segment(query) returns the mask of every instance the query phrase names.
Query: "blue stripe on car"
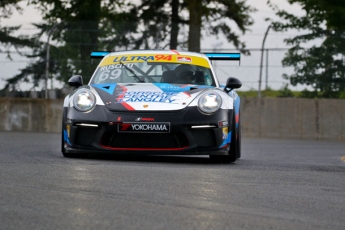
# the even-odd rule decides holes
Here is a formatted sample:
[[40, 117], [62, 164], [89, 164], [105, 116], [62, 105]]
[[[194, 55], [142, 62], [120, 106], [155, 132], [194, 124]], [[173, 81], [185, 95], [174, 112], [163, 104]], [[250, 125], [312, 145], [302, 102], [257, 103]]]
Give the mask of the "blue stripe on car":
[[116, 87], [116, 83], [111, 83], [113, 84], [92, 84], [92, 87], [94, 87], [102, 90], [110, 94], [111, 95], [113, 95], [114, 91]]
[[70, 145], [71, 145], [70, 141], [68, 137], [67, 130], [63, 130], [64, 136], [64, 141], [68, 143]]
[[227, 138], [225, 139], [224, 139], [223, 143], [218, 147], [221, 148], [222, 148], [231, 142], [231, 137], [232, 133], [231, 130], [228, 134]]

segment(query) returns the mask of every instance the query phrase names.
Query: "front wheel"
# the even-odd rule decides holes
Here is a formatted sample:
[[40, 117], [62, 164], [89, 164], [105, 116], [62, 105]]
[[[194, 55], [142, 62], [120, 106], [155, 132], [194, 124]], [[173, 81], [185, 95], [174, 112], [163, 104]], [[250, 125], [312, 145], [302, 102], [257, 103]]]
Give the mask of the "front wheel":
[[240, 143], [241, 143], [239, 139], [240, 139], [240, 134], [239, 129], [240, 131], [240, 125], [237, 130], [236, 126], [236, 122], [235, 113], [233, 113], [232, 120], [232, 126], [231, 139], [230, 148], [228, 152], [228, 155], [210, 155], [210, 159], [217, 162], [224, 163], [230, 163], [235, 162], [240, 154]]
[[67, 133], [65, 134], [66, 125], [65, 120], [66, 122], [67, 112], [67, 108], [64, 108], [63, 113], [61, 135], [61, 152], [64, 157], [69, 158], [78, 158], [85, 157], [85, 155], [83, 154], [72, 153], [68, 153], [66, 152], [65, 143], [65, 135], [67, 135]]
[[61, 136], [61, 151], [64, 156], [65, 156], [65, 140], [64, 133], [65, 127], [65, 123], [67, 112], [67, 108], [64, 108], [63, 111], [62, 121]]
[[82, 158], [86, 156], [83, 154], [78, 154], [72, 153], [62, 152], [63, 156], [67, 158]]

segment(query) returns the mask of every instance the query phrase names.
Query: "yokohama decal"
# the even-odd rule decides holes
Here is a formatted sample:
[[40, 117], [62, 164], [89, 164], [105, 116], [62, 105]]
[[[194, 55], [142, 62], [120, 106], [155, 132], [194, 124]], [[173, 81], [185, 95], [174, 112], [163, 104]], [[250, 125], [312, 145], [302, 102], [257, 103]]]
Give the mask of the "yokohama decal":
[[170, 123], [166, 122], [161, 123], [155, 122], [146, 123], [140, 122], [134, 122], [132, 123], [125, 123], [119, 124], [118, 128], [118, 132], [130, 132], [135, 133], [133, 132], [150, 133], [169, 133], [170, 131]]

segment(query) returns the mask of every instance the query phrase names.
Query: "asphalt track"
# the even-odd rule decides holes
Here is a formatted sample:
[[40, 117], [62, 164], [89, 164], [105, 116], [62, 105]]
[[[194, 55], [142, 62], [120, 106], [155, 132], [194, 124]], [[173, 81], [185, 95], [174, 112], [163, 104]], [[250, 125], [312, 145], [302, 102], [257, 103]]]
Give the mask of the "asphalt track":
[[79, 159], [69, 159], [62, 157], [59, 151], [60, 134], [8, 132], [0, 132], [0, 229], [162, 229], [331, 229], [345, 229], [345, 142], [333, 142], [268, 139], [243, 139], [242, 158], [234, 164], [216, 164], [203, 157], [138, 157], [134, 158], [104, 157], [94, 157]]

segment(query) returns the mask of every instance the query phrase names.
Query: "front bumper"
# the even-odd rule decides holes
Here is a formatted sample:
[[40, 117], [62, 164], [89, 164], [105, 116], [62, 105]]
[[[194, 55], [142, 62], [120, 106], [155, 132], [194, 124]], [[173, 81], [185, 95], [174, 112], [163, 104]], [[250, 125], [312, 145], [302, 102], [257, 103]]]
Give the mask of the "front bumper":
[[[127, 154], [160, 155], [227, 155], [229, 148], [229, 143], [231, 139], [231, 132], [232, 110], [220, 110], [211, 115], [207, 115], [200, 113], [197, 107], [191, 107], [178, 111], [156, 112], [142, 112], [138, 111], [124, 112], [115, 112], [109, 111], [105, 106], [97, 106], [91, 113], [82, 113], [77, 111], [72, 107], [68, 108], [67, 114], [64, 123], [64, 138], [65, 152], [70, 153], [95, 153], [100, 152], [104, 153]], [[150, 122], [159, 123], [170, 123], [170, 128], [169, 132], [120, 132], [119, 125], [132, 123], [141, 124], [150, 124]]]

